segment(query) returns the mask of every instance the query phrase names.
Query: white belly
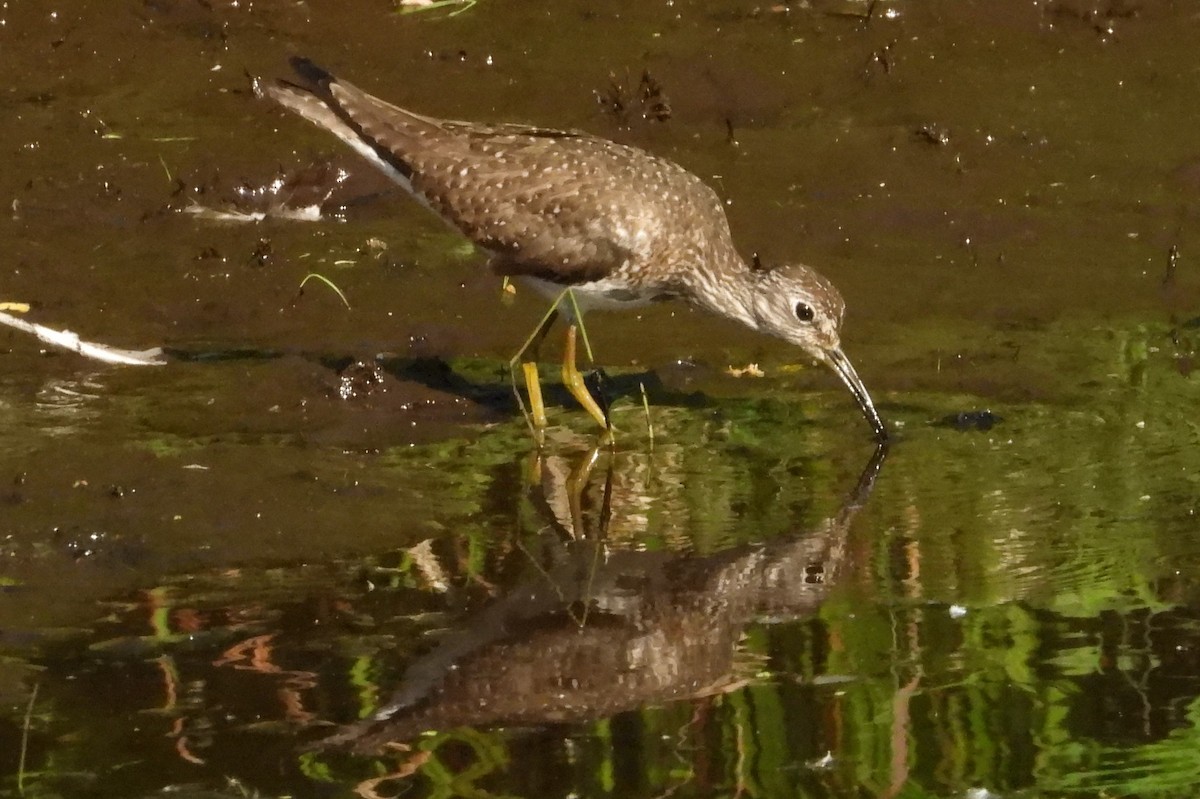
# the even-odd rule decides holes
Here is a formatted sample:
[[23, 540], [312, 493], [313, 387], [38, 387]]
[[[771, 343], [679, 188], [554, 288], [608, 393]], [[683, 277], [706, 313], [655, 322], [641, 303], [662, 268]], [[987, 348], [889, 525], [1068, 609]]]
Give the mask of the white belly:
[[[670, 298], [661, 292], [639, 292], [631, 290], [624, 281], [605, 279], [576, 286], [570, 287], [581, 313], [596, 310], [610, 311], [615, 310], [624, 310], [642, 307], [652, 302]], [[520, 280], [550, 300], [558, 300], [561, 296], [560, 310], [570, 318], [573, 314], [570, 300], [563, 295], [567, 286], [533, 277], [522, 276]]]

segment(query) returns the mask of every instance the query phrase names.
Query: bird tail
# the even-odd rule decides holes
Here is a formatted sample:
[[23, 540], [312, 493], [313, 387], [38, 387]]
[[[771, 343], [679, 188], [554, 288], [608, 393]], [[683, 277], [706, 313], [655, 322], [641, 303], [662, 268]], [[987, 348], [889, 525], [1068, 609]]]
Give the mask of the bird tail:
[[394, 179], [409, 187], [412, 171], [405, 155], [419, 145], [421, 137], [440, 127], [437, 121], [391, 105], [336, 77], [307, 58], [293, 57], [289, 62], [303, 83], [280, 80], [271, 83], [255, 80], [254, 87], [257, 96], [269, 98], [333, 134]]

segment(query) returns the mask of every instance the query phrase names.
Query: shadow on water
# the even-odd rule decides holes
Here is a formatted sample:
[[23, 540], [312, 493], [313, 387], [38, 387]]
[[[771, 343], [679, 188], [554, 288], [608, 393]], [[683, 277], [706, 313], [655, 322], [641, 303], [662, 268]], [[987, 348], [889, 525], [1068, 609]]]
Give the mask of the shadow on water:
[[[165, 348], [165, 355], [174, 362], [198, 364], [255, 364], [292, 357], [329, 370], [323, 381], [330, 395], [390, 410], [430, 404], [430, 397], [450, 397], [458, 407], [469, 406], [473, 411], [466, 419], [462, 413], [444, 418], [449, 423], [435, 434], [450, 436], [461, 432], [463, 422], [498, 421], [514, 415], [519, 410], [513, 393], [511, 372], [504, 363], [480, 360], [451, 362], [439, 356], [401, 356], [385, 353], [362, 357], [306, 353], [294, 354], [283, 350], [178, 348]], [[681, 362], [665, 368], [670, 385], [657, 370], [624, 370], [613, 375], [603, 368], [593, 368], [584, 375], [588, 388], [605, 409], [619, 401], [701, 409], [715, 405], [701, 389], [687, 390], [688, 382], [713, 378], [712, 371]], [[543, 396], [549, 406], [571, 410], [578, 404], [548, 367], [543, 369]]]

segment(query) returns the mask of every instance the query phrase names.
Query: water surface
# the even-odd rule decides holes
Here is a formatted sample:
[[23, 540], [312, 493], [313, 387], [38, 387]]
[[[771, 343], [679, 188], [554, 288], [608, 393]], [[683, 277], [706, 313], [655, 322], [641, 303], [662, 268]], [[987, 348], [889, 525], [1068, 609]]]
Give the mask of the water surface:
[[[1200, 331], [1196, 15], [1187, 4], [1118, 2], [724, 3], [499, 2], [401, 15], [378, 3], [275, 2], [11, 4], [0, 10], [0, 43], [11, 79], [3, 95], [0, 299], [33, 302], [33, 319], [122, 347], [168, 346], [174, 361], [160, 370], [107, 368], [3, 332], [0, 410], [0, 791], [13, 796], [460, 796], [1194, 796], [1196, 786], [1200, 457], [1194, 358]], [[617, 447], [597, 450], [587, 416], [551, 392], [551, 433], [539, 456], [511, 400], [505, 363], [543, 311], [526, 291], [510, 302], [460, 239], [325, 135], [254, 98], [247, 75], [282, 76], [290, 54], [305, 54], [366, 89], [430, 115], [582, 128], [666, 154], [708, 180], [724, 197], [738, 245], [768, 261], [800, 259], [830, 275], [849, 302], [843, 342], [896, 434], [880, 467], [865, 423], [834, 378], [787, 347], [677, 305], [590, 319], [589, 332], [616, 391]], [[316, 165], [302, 183], [332, 190], [322, 221], [217, 222], [182, 209], [253, 210], [271, 202], [249, 194]], [[343, 400], [347, 365], [378, 357], [382, 384]], [[636, 86], [647, 70], [669, 102], [670, 120], [644, 120]], [[352, 307], [315, 283], [297, 290], [311, 271], [336, 281]], [[725, 370], [753, 363], [765, 377], [732, 377]]]

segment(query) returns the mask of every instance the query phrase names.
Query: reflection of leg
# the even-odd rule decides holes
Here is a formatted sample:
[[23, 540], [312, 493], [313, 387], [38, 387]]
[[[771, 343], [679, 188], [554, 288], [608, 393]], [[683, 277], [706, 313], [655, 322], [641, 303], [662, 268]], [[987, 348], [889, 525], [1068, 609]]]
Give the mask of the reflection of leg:
[[577, 539], [586, 538], [588, 534], [583, 511], [583, 495], [587, 488], [589, 478], [600, 451], [599, 445], [593, 447], [571, 471], [567, 478], [565, 485], [570, 512], [572, 527], [572, 536]]
[[[542, 342], [553, 326], [558, 314], [557, 300], [541, 321], [536, 329], [526, 340], [520, 349], [510, 361], [509, 365], [514, 395], [523, 414], [532, 429], [541, 430], [547, 426], [545, 410], [536, 362], [536, 356]], [[530, 408], [527, 410], [519, 389], [516, 376], [516, 365], [521, 364], [524, 380], [529, 398]], [[526, 359], [526, 353], [531, 353], [532, 357]]]
[[572, 395], [600, 426], [606, 429], [611, 429], [610, 422], [595, 400], [588, 391], [583, 378], [576, 365], [576, 348], [577, 326], [574, 322], [568, 325], [562, 370], [562, 379], [565, 386]]

